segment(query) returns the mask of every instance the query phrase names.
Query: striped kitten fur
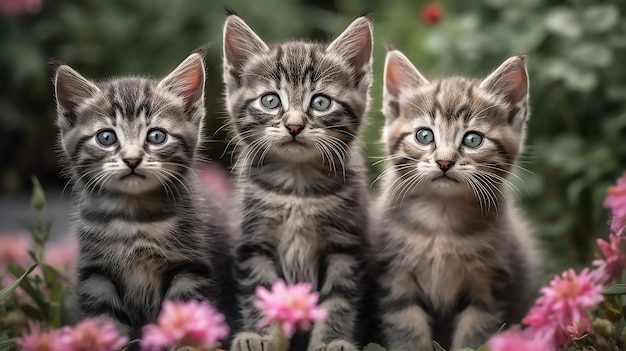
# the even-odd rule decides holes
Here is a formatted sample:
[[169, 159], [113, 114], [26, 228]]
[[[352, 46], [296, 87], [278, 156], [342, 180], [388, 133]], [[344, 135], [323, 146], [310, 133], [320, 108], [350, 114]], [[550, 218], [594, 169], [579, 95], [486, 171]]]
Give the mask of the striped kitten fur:
[[257, 351], [275, 350], [278, 342], [275, 329], [266, 328], [259, 334], [253, 332], [261, 316], [253, 304], [256, 286], [269, 286], [280, 278], [288, 283], [309, 282], [320, 294], [321, 305], [328, 310], [328, 318], [315, 324], [310, 333], [298, 334], [291, 341], [291, 350], [355, 350], [357, 319], [365, 283], [367, 212], [366, 176], [358, 138], [368, 109], [371, 78], [372, 33], [368, 17], [359, 17], [330, 45], [297, 41], [273, 45], [264, 43], [241, 18], [233, 14], [226, 19], [224, 31], [224, 77], [229, 121], [236, 145], [237, 160], [235, 166], [242, 203], [242, 240], [237, 250], [237, 264], [244, 332], [235, 337], [232, 350]]
[[391, 48], [387, 55], [385, 67], [383, 111], [386, 117], [383, 139], [388, 157], [388, 167], [383, 174], [383, 189], [374, 212], [378, 245], [380, 252], [379, 298], [385, 346], [391, 351], [432, 350], [432, 339], [453, 350], [481, 345], [504, 324], [519, 323], [530, 306], [537, 287], [536, 281], [537, 257], [529, 230], [506, 197], [516, 160], [522, 152], [528, 108], [528, 79], [523, 55], [511, 57], [484, 80], [472, 80], [459, 77], [428, 81], [401, 52]]
[[205, 76], [202, 55], [193, 53], [162, 81], [135, 77], [124, 77], [96, 83], [87, 80], [70, 67], [64, 65], [57, 68], [55, 83], [62, 154], [72, 181], [77, 205], [77, 228], [80, 250], [76, 291], [80, 308], [85, 316], [99, 316], [114, 321], [124, 334], [138, 338], [142, 326], [155, 320], [163, 300], [207, 299], [226, 315], [231, 326], [236, 317], [234, 265], [230, 240], [235, 228], [220, 204], [199, 185], [193, 168], [201, 141], [201, 129], [204, 113], [203, 97]]

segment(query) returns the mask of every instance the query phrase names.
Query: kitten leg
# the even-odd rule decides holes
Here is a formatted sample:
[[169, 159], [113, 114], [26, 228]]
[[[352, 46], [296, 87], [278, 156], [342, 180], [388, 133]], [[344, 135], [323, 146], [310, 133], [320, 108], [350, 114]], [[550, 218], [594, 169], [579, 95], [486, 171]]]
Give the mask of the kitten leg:
[[404, 351], [408, 350], [427, 351], [433, 351], [432, 337], [430, 323], [431, 317], [419, 304], [418, 297], [421, 291], [408, 274], [400, 274], [396, 272], [388, 271], [381, 275], [381, 283], [380, 308], [383, 334], [386, 348], [390, 351]]
[[82, 314], [87, 317], [97, 317], [113, 323], [121, 334], [132, 337], [132, 320], [128, 313], [124, 307], [115, 284], [113, 280], [109, 278], [107, 274], [98, 267], [92, 266], [80, 268], [76, 290], [79, 308]]
[[231, 351], [273, 351], [277, 349], [279, 339], [275, 330], [271, 326], [263, 329], [260, 334], [252, 331], [257, 329], [257, 325], [261, 318], [260, 311], [253, 305], [256, 298], [256, 286], [263, 286], [268, 287], [280, 278], [274, 260], [277, 254], [273, 244], [266, 242], [248, 242], [242, 244], [238, 249], [238, 261], [237, 270], [239, 289], [239, 303], [243, 320], [243, 331], [235, 336], [231, 346]]
[[[327, 310], [328, 314], [326, 319], [314, 324], [308, 351], [353, 351], [357, 349], [354, 343], [357, 314], [364, 289], [363, 278], [364, 266], [362, 262], [362, 257], [357, 257], [362, 251], [357, 244], [331, 245], [326, 252], [325, 262], [327, 269], [323, 285], [320, 290], [320, 305]], [[346, 234], [338, 234], [345, 238]]]
[[456, 328], [452, 340], [452, 346], [449, 350], [457, 350], [464, 347], [476, 348], [485, 343], [490, 336], [498, 331], [502, 324], [502, 315], [494, 304], [478, 303], [474, 302], [461, 312], [457, 318]]

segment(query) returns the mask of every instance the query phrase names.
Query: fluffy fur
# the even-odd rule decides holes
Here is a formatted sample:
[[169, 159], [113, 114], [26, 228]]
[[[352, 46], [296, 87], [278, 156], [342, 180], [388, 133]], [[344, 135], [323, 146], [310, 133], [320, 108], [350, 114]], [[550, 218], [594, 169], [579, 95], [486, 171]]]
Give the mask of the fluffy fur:
[[528, 113], [528, 82], [524, 55], [512, 56], [484, 80], [473, 80], [459, 77], [428, 81], [400, 51], [392, 49], [387, 53], [383, 110], [386, 117], [383, 139], [388, 156], [388, 167], [382, 175], [383, 189], [374, 211], [377, 241], [380, 252], [380, 307], [385, 345], [390, 351], [432, 350], [432, 339], [453, 350], [463, 347], [478, 347], [504, 324], [518, 323], [529, 308], [536, 290], [535, 278], [537, 261], [530, 232], [506, 197], [511, 184], [508, 179], [522, 150], [524, 137], [524, 127]]
[[368, 92], [371, 82], [372, 33], [369, 18], [359, 17], [331, 44], [290, 42], [274, 45], [265, 44], [237, 15], [229, 15], [224, 30], [224, 77], [229, 123], [234, 137], [236, 156], [235, 168], [242, 202], [242, 241], [237, 250], [238, 281], [241, 292], [240, 303], [246, 331], [236, 336], [232, 349], [249, 351], [274, 350], [277, 345], [276, 329], [266, 328], [259, 334], [252, 332], [261, 317], [253, 304], [255, 287], [259, 285], [268, 287], [278, 279], [284, 279], [287, 283], [308, 282], [320, 293], [321, 305], [328, 310], [328, 319], [315, 324], [310, 334], [298, 334], [292, 340], [292, 350], [355, 350], [357, 340], [358, 311], [363, 299], [367, 253], [367, 204], [366, 177], [358, 138], [363, 126], [369, 102]]
[[85, 316], [96, 316], [113, 320], [124, 334], [138, 338], [142, 326], [154, 321], [164, 300], [207, 299], [226, 315], [229, 323], [233, 325], [236, 319], [234, 273], [230, 239], [236, 230], [220, 204], [199, 185], [193, 169], [201, 139], [201, 128], [204, 115], [203, 95], [205, 75], [202, 55], [193, 53], [169, 75], [160, 81], [136, 77], [123, 77], [96, 83], [87, 80], [70, 67], [63, 65], [56, 70], [55, 82], [62, 153], [74, 187], [77, 215], [76, 225], [80, 248], [76, 291], [80, 308]]

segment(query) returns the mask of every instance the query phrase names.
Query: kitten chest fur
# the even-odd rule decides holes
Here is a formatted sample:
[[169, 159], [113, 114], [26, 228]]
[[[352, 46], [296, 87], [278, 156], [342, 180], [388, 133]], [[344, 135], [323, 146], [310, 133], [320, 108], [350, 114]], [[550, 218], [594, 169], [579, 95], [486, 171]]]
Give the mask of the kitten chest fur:
[[498, 249], [497, 238], [502, 234], [497, 221], [487, 220], [482, 216], [478, 204], [473, 210], [471, 205], [459, 203], [458, 199], [418, 200], [396, 212], [396, 220], [388, 224], [389, 230], [394, 233], [395, 243], [400, 259], [394, 261], [397, 271], [404, 271], [403, 278], [411, 278], [405, 281], [415, 284], [416, 293], [429, 297], [427, 303], [437, 310], [451, 312], [464, 297], [481, 297], [488, 296], [494, 283], [492, 279], [494, 268], [503, 267], [505, 263]]

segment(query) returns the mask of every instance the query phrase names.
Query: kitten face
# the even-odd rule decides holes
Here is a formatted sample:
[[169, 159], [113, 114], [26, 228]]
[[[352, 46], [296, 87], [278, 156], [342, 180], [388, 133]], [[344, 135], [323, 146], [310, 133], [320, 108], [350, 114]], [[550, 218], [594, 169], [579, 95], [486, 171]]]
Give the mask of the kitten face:
[[524, 137], [524, 124], [527, 117], [527, 77], [523, 56], [516, 56], [509, 59], [483, 81], [458, 78], [450, 78], [429, 82], [413, 66], [403, 54], [394, 50], [388, 53], [385, 70], [385, 88], [383, 110], [387, 119], [383, 137], [388, 153], [401, 180], [395, 183], [414, 191], [439, 193], [443, 194], [474, 193], [478, 196], [489, 196], [487, 189], [492, 189], [503, 182], [521, 151]]
[[181, 181], [193, 160], [200, 136], [200, 127], [204, 114], [203, 103], [204, 69], [202, 57], [198, 54], [192, 54], [169, 75], [161, 81], [133, 77], [116, 79], [102, 83], [92, 83], [67, 66], [61, 66], [57, 69], [55, 84], [58, 107], [58, 124], [61, 130], [61, 141], [63, 152], [74, 179], [89, 188], [129, 194], [139, 194], [161, 187], [169, 188], [173, 183]]
[[245, 150], [261, 155], [291, 162], [307, 162], [315, 158], [325, 158], [344, 157], [350, 143], [359, 132], [361, 123], [368, 106], [368, 91], [371, 80], [371, 62], [372, 42], [371, 25], [365, 17], [358, 18], [330, 46], [297, 42], [267, 46], [238, 16], [230, 15], [226, 22], [224, 32], [224, 79], [226, 87], [227, 106], [231, 119], [231, 124]]

